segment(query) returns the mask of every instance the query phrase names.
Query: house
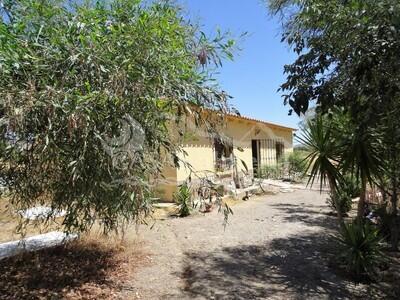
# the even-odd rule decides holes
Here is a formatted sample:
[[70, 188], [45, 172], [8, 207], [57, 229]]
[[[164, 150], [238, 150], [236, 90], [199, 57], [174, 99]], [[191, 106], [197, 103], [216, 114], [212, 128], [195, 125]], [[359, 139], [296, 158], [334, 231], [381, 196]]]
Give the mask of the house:
[[276, 164], [284, 156], [293, 151], [293, 133], [296, 129], [242, 116], [226, 114], [223, 123], [218, 129], [220, 136], [214, 138], [202, 131], [196, 130], [188, 133], [183, 143], [184, 154], [180, 154], [180, 159], [188, 163], [177, 167], [164, 167], [164, 181], [158, 185], [157, 193], [163, 201], [173, 201], [173, 195], [177, 190], [178, 186], [190, 178], [192, 182], [198, 182], [205, 178], [228, 187], [245, 187], [251, 185], [254, 177], [260, 168]]

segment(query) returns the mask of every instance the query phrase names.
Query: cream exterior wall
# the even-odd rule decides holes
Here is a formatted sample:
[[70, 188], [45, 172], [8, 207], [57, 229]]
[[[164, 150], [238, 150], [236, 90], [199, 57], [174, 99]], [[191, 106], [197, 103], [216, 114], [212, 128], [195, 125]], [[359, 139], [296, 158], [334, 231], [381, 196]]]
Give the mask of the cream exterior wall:
[[205, 138], [202, 138], [197, 141], [192, 141], [184, 144], [183, 149], [186, 153], [186, 155], [181, 154], [179, 155], [180, 159], [184, 161], [189, 163], [192, 169], [193, 174], [188, 166], [181, 165], [177, 170], [177, 181], [180, 182], [186, 181], [191, 174], [192, 179], [196, 179], [198, 177], [206, 177], [214, 175], [214, 152], [213, 145], [209, 139]]
[[[240, 160], [244, 162], [248, 168], [249, 174], [253, 174], [252, 140], [273, 139], [280, 140], [284, 143], [285, 149], [285, 155], [293, 151], [293, 130], [239, 118], [228, 116], [225, 125], [218, 131], [233, 139], [234, 154], [238, 159], [238, 171], [245, 170]], [[192, 168], [192, 174], [189, 168], [183, 165], [176, 169], [168, 167], [165, 172], [170, 181], [166, 184], [160, 185], [158, 194], [161, 199], [168, 201], [172, 201], [173, 197], [173, 193], [177, 190], [177, 186], [186, 180], [191, 176], [192, 180], [198, 179], [200, 177], [212, 177], [215, 175], [213, 142], [208, 138], [207, 134], [199, 130], [191, 134], [192, 137], [183, 144], [183, 149], [187, 155], [180, 154], [180, 159], [190, 164]], [[271, 149], [274, 153], [275, 156], [275, 149]]]
[[174, 194], [177, 190], [178, 183], [177, 180], [177, 169], [173, 167], [169, 166], [165, 167], [162, 173], [162, 177], [155, 181], [156, 186], [155, 193], [157, 197], [163, 200], [168, 201], [173, 201]]

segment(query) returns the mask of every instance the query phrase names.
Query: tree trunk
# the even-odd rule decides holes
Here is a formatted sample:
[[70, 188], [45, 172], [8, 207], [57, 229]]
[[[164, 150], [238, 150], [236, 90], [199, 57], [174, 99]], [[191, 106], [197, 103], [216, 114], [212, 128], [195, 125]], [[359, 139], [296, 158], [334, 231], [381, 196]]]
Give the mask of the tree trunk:
[[365, 177], [362, 177], [361, 180], [361, 191], [359, 200], [358, 205], [357, 214], [357, 218], [361, 221], [364, 216], [364, 212], [365, 202], [367, 190], [367, 181]]
[[339, 209], [340, 205], [336, 196], [336, 188], [335, 179], [328, 175], [328, 180], [330, 188], [331, 195], [336, 207], [338, 222], [340, 227], [344, 224], [343, 220], [343, 216]]

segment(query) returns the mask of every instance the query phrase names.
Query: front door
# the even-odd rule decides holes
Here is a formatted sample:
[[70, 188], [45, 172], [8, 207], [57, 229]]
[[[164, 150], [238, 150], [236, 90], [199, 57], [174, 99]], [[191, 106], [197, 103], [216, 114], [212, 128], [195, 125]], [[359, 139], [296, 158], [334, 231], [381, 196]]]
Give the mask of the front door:
[[260, 164], [260, 153], [259, 140], [252, 140], [252, 155], [253, 167], [254, 177], [258, 177], [258, 172]]

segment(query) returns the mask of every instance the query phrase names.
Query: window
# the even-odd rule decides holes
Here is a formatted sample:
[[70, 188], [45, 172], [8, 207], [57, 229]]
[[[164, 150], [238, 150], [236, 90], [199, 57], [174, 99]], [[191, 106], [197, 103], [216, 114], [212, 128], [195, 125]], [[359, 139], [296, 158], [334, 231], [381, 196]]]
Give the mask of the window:
[[232, 167], [233, 163], [233, 143], [232, 139], [227, 138], [221, 139], [222, 138], [218, 138], [214, 139], [215, 161], [215, 169], [218, 171], [224, 171], [228, 170]]

